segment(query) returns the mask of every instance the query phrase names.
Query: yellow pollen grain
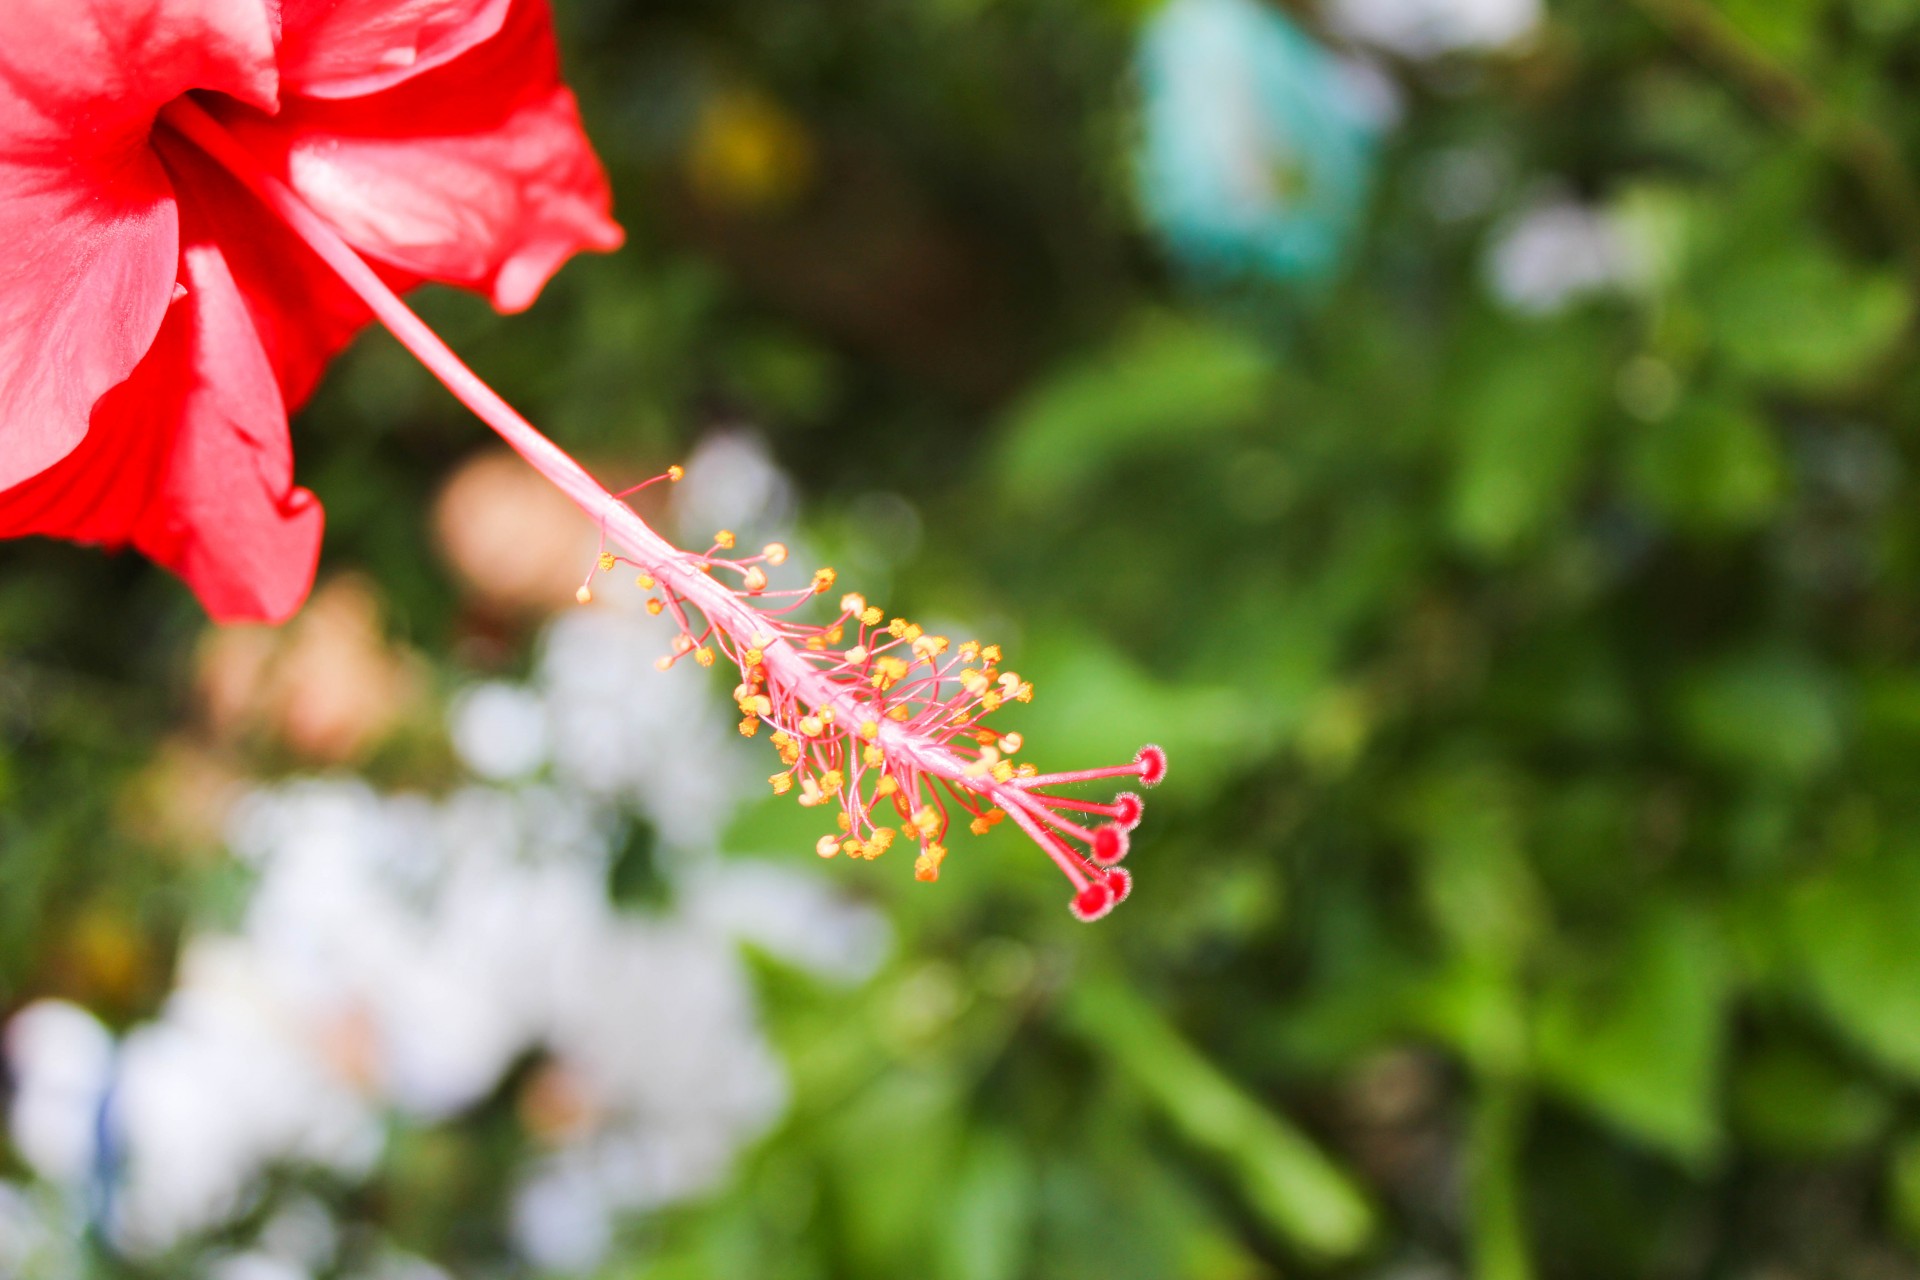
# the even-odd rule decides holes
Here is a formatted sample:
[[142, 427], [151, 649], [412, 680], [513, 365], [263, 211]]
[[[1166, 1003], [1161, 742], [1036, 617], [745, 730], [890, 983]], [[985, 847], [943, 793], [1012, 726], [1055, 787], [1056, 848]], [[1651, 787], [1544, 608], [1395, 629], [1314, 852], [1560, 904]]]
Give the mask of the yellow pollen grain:
[[898, 785], [895, 779], [890, 775], [885, 775], [874, 785], [874, 793], [877, 798], [883, 798], [893, 795], [898, 789]]
[[770, 776], [769, 781], [774, 795], [784, 795], [792, 788], [792, 778], [790, 774], [781, 773]]
[[870, 606], [861, 612], [860, 617], [862, 624], [868, 627], [878, 626], [884, 615], [882, 610], [874, 606]]
[[1031, 763], [1027, 763], [1019, 766], [1016, 771], [1017, 776], [1023, 778], [1029, 778], [1038, 776], [1039, 771], [1037, 766]]
[[1015, 774], [1014, 765], [1009, 761], [1001, 760], [992, 767], [991, 772], [996, 781], [1003, 783], [1011, 782]]
[[744, 665], [751, 667], [759, 665], [763, 661], [764, 655], [763, 650], [756, 648], [750, 648], [743, 653], [742, 658]]
[[703, 667], [713, 667], [715, 659], [713, 651], [709, 648], [703, 646], [695, 651], [694, 656], [699, 665]]
[[986, 645], [981, 651], [981, 655], [985, 662], [990, 665], [1000, 662], [1002, 655], [1000, 645]]
[[865, 857], [865, 847], [862, 842], [857, 839], [848, 839], [841, 844], [841, 852], [853, 857]]
[[887, 714], [889, 718], [898, 722], [904, 722], [909, 719], [910, 713], [907, 707], [903, 705], [893, 707]]
[[843, 833], [851, 831], [852, 823], [850, 817], [845, 811], [840, 811], [836, 816], [838, 826]]
[[821, 779], [821, 788], [829, 795], [838, 793], [844, 784], [844, 776], [840, 770], [834, 769], [823, 772]]
[[599, 569], [603, 571], [610, 571], [615, 567], [616, 557], [611, 553], [602, 551], [599, 555], [597, 561]]
[[880, 727], [877, 721], [869, 720], [862, 723], [860, 727], [860, 733], [863, 738], [870, 742], [877, 739]]
[[756, 736], [760, 723], [757, 718], [750, 717], [742, 719], [739, 725], [739, 731], [742, 736], [750, 738]]
[[646, 610], [651, 615], [657, 616], [663, 611], [664, 605], [662, 601], [656, 598], [649, 598], [646, 602]]
[[684, 468], [676, 464], [669, 467], [666, 474], [669, 481], [676, 483], [684, 477]]
[[812, 581], [812, 590], [814, 594], [824, 594], [832, 587], [837, 577], [836, 571], [830, 567], [825, 567], [816, 571]]
[[635, 582], [636, 586], [644, 590], [651, 590], [656, 584], [656, 580], [649, 574], [643, 572], [636, 577]]
[[732, 531], [725, 529], [720, 529], [714, 536], [714, 543], [721, 549], [732, 549], [735, 545], [736, 539]]
[[884, 750], [874, 745], [870, 745], [863, 748], [862, 757], [864, 764], [871, 768], [877, 768], [883, 765], [885, 761], [885, 755]]
[[969, 825], [969, 830], [973, 835], [980, 836], [987, 834], [992, 825], [984, 818], [974, 818]]

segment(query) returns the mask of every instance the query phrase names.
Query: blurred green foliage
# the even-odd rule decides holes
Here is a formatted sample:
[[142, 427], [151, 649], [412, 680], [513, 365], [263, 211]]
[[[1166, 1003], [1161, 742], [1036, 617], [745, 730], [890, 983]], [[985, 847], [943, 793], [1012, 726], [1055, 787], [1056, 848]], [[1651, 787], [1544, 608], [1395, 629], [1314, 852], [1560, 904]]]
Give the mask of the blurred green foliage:
[[[588, 457], [650, 467], [717, 423], [750, 420], [804, 484], [826, 540], [861, 541], [866, 497], [901, 494], [924, 522], [919, 551], [873, 590], [895, 608], [990, 621], [1041, 695], [1019, 724], [1043, 761], [1104, 761], [1154, 737], [1174, 760], [1134, 846], [1135, 896], [1099, 929], [1075, 926], [1038, 859], [996, 834], [929, 891], [887, 863], [848, 874], [900, 923], [898, 960], [851, 996], [763, 967], [769, 1014], [796, 1079], [792, 1115], [716, 1201], [635, 1225], [611, 1277], [1219, 1278], [1284, 1274], [1517, 1277], [1915, 1276], [1920, 1229], [1920, 510], [1913, 498], [1920, 221], [1913, 220], [1920, 10], [1889, 0], [1566, 0], [1524, 51], [1393, 69], [1405, 101], [1371, 224], [1348, 277], [1311, 305], [1261, 284], [1196, 295], [1163, 264], [1129, 207], [1129, 54], [1140, 6], [1077, 0], [572, 0], [559, 6], [569, 59], [633, 238], [620, 258], [573, 264], [530, 315], [499, 321], [467, 298], [428, 297], [429, 315], [501, 389]], [[28, 544], [0, 549], [0, 1002], [67, 993], [122, 1019], [152, 1008], [180, 922], [220, 898], [222, 873], [127, 824], [124, 792], [186, 705], [197, 614], [184, 591], [130, 559]], [[458, 593], [429, 550], [434, 486], [483, 434], [378, 335], [355, 348], [296, 427], [301, 473], [330, 510], [326, 569], [368, 573], [443, 682], [520, 660], [528, 634], [476, 651]], [[1483, 260], [1503, 221], [1548, 187], [1611, 209], [1650, 250], [1641, 279], [1541, 315], [1490, 298]], [[486, 1266], [497, 1236], [459, 1228], [496, 1193], [479, 1132], [418, 1136], [392, 1160], [383, 1212], [402, 1239], [461, 1268]], [[770, 103], [806, 164], [703, 187], [696, 179], [702, 102], [726, 92]], [[74, 949], [97, 918], [134, 937], [133, 976], [107, 982]], [[1462, 155], [1501, 176], [1465, 214], [1432, 195]], [[743, 819], [740, 848], [811, 842], [786, 807]]]

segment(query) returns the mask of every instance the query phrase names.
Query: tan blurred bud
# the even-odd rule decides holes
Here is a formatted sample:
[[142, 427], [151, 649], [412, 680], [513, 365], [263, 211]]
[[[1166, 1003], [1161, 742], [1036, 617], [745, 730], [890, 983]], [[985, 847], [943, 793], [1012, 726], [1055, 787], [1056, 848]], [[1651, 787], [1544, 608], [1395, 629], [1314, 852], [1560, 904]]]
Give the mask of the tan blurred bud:
[[545, 613], [571, 604], [583, 567], [591, 563], [598, 547], [597, 532], [571, 503], [511, 452], [501, 450], [480, 455], [458, 469], [443, 490], [435, 506], [436, 533], [444, 555], [472, 598], [492, 613]]
[[334, 579], [316, 591], [301, 614], [284, 629], [226, 628], [211, 630], [201, 648], [197, 682], [208, 723], [215, 734], [228, 740], [250, 731], [265, 731], [307, 759], [339, 764], [359, 757], [385, 737], [419, 702], [424, 682], [417, 657], [387, 642], [382, 629], [379, 600], [368, 583], [351, 576]]

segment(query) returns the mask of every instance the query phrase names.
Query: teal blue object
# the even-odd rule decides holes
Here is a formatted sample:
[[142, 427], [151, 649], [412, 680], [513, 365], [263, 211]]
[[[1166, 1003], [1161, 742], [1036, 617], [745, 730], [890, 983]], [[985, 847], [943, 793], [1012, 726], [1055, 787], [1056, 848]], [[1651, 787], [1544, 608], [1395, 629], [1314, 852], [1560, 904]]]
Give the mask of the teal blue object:
[[1255, 0], [1170, 0], [1147, 22], [1139, 53], [1145, 116], [1144, 142], [1138, 169], [1142, 208], [1178, 260], [1203, 274], [1255, 275], [1310, 283], [1331, 276], [1364, 218], [1380, 135], [1379, 114], [1346, 68], [1279, 11]]

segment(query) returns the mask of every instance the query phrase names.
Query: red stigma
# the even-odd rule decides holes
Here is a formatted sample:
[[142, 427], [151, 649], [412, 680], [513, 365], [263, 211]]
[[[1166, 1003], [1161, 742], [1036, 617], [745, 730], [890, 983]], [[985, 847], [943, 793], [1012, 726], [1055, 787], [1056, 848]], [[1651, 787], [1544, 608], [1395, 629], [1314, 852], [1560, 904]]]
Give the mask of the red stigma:
[[1112, 898], [1112, 903], [1116, 906], [1127, 898], [1131, 892], [1132, 882], [1130, 873], [1124, 869], [1115, 867], [1106, 871], [1103, 876], [1104, 882]]
[[1091, 850], [1093, 859], [1104, 866], [1118, 862], [1126, 856], [1129, 843], [1124, 826], [1109, 824], [1094, 829]]
[[1076, 917], [1084, 922], [1091, 922], [1099, 919], [1111, 911], [1116, 899], [1107, 882], [1103, 879], [1091, 882], [1077, 893], [1071, 902], [1071, 910]]
[[1130, 831], [1138, 826], [1142, 818], [1144, 807], [1143, 801], [1136, 793], [1124, 792], [1115, 797], [1115, 819], [1120, 826]]
[[1164, 779], [1167, 769], [1167, 757], [1165, 751], [1157, 745], [1148, 745], [1141, 748], [1135, 759], [1142, 785], [1148, 787], [1155, 787]]

